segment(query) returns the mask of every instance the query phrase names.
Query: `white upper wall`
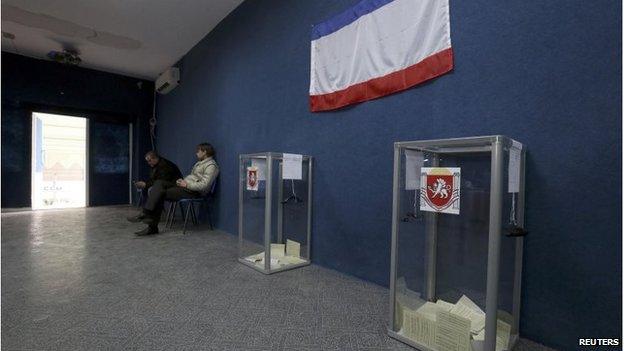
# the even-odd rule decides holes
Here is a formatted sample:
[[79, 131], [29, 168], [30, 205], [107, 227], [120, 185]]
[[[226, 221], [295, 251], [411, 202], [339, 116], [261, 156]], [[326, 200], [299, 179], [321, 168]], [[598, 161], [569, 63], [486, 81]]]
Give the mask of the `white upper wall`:
[[[38, 58], [46, 58], [47, 53], [52, 50], [61, 51], [65, 48], [71, 48], [79, 52], [82, 62], [80, 66], [114, 73], [152, 80], [182, 57], [224, 18], [244, 0], [237, 0], [83, 0], [2, 0], [2, 50]], [[11, 40], [4, 33], [14, 34], [15, 38]]]

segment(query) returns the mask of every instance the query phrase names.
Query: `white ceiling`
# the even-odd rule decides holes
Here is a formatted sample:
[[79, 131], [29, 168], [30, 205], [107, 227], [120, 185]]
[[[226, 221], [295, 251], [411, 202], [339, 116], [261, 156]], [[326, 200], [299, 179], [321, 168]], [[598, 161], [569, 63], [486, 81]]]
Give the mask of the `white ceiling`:
[[[114, 73], [152, 80], [182, 57], [224, 18], [244, 0], [2, 0], [2, 50], [44, 59], [51, 50], [61, 51], [65, 48], [71, 48], [79, 52], [82, 62], [80, 66]], [[16, 36], [12, 40], [5, 37], [6, 32]]]

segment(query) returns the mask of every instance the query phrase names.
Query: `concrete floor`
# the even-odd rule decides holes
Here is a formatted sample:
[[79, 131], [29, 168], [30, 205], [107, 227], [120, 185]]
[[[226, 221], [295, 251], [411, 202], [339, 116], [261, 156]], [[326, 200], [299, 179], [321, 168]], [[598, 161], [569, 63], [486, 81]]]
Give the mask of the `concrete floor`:
[[[236, 262], [237, 237], [202, 227], [192, 227], [185, 237], [177, 228], [155, 236], [138, 238], [131, 234], [143, 226], [126, 222], [125, 217], [137, 211], [129, 207], [102, 207], [82, 209], [2, 213], [2, 292], [1, 308], [2, 350], [413, 350], [386, 336], [389, 290], [315, 265], [287, 272], [266, 276]], [[515, 350], [548, 350], [544, 347], [522, 339]]]

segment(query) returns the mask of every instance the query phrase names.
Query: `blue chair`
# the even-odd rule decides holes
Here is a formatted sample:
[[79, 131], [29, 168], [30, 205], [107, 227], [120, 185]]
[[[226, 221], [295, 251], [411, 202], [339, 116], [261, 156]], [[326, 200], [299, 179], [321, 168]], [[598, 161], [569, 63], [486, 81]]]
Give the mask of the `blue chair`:
[[[210, 203], [214, 197], [218, 178], [212, 182], [210, 191], [205, 195], [199, 198], [187, 198], [174, 201], [170, 201], [170, 205], [166, 215], [166, 227], [171, 228], [173, 225], [175, 218], [175, 214], [179, 204], [180, 210], [184, 219], [183, 231], [183, 235], [185, 235], [188, 221], [190, 216], [192, 222], [196, 225], [198, 224], [197, 211], [195, 208], [195, 204], [201, 205], [202, 203], [206, 204], [208, 221], [210, 230], [214, 229], [211, 212], [211, 205]], [[187, 204], [186, 209], [184, 208], [184, 204]]]

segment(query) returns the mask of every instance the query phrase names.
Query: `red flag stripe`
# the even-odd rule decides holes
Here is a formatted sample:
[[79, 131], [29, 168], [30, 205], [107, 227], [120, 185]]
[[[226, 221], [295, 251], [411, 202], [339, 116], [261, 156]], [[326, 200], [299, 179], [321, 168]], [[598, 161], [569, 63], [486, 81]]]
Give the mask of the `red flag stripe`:
[[312, 112], [322, 111], [335, 109], [356, 103], [377, 98], [407, 89], [425, 81], [429, 80], [448, 72], [453, 69], [453, 52], [451, 47], [426, 58], [418, 63], [401, 70], [391, 73], [387, 75], [356, 84], [342, 90], [326, 94], [310, 96], [310, 108]]

